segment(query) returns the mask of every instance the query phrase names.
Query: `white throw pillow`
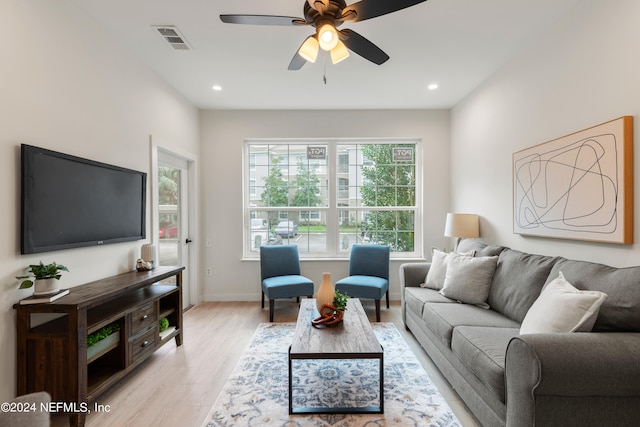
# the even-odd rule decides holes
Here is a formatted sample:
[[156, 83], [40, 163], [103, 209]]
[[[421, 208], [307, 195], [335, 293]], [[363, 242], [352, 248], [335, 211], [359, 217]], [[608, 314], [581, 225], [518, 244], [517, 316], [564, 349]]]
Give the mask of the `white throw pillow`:
[[592, 329], [602, 303], [607, 299], [607, 294], [597, 291], [587, 291], [579, 290], [566, 280], [561, 271], [558, 277], [544, 287], [540, 295], [528, 311], [521, 325], [520, 334], [586, 332]]
[[470, 257], [457, 254], [452, 254], [449, 260], [443, 287], [440, 293], [445, 296], [468, 304], [473, 304], [483, 308], [489, 308], [487, 301], [492, 278], [496, 268], [498, 256], [484, 257]]
[[442, 289], [446, 273], [448, 261], [448, 253], [442, 251], [436, 248], [432, 248], [432, 260], [425, 279], [424, 287], [438, 290]]
[[[432, 249], [432, 258], [431, 265], [427, 273], [424, 284], [420, 286], [436, 290], [441, 290], [443, 287], [450, 256], [455, 253], [448, 253], [434, 247]], [[470, 251], [464, 253], [454, 254], [457, 255], [473, 257], [476, 251]]]

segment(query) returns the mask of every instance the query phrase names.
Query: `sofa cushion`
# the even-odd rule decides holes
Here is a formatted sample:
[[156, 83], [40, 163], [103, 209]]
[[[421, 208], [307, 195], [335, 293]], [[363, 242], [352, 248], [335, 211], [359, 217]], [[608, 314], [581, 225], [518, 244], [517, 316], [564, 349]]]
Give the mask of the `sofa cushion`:
[[539, 297], [534, 303], [525, 317], [520, 330], [520, 334], [541, 333], [564, 333], [585, 331], [590, 332], [598, 314], [599, 308], [608, 296], [600, 291], [580, 291], [567, 282], [561, 271], [558, 277], [545, 286]]
[[509, 341], [519, 333], [519, 328], [460, 326], [454, 329], [452, 337], [451, 349], [465, 366], [504, 403], [505, 399], [505, 365], [506, 351]]
[[422, 318], [426, 325], [434, 334], [438, 336], [443, 344], [450, 348], [453, 331], [456, 326], [478, 326], [508, 328], [519, 328], [520, 324], [492, 310], [488, 310], [475, 306], [456, 303], [452, 304], [432, 303], [425, 303], [423, 310]]
[[577, 261], [562, 259], [555, 264], [550, 274], [549, 282], [557, 277], [561, 271], [569, 282], [578, 289], [599, 291], [604, 292], [608, 296], [602, 305], [592, 331], [633, 331], [640, 332], [640, 282], [640, 266], [623, 268], [616, 268], [601, 264], [583, 261]]
[[430, 289], [414, 287], [405, 288], [405, 301], [406, 309], [418, 315], [418, 317], [422, 317], [424, 304], [428, 302], [449, 303], [454, 303], [457, 302], [440, 294], [438, 291]]
[[500, 254], [505, 247], [501, 246], [492, 246], [487, 244], [479, 239], [475, 239], [467, 238], [461, 240], [456, 249], [456, 252], [461, 253], [465, 253], [473, 251], [476, 257], [492, 256], [496, 256]]
[[443, 289], [440, 292], [445, 296], [469, 304], [473, 304], [488, 309], [489, 305], [486, 303], [493, 274], [495, 270], [498, 257], [496, 256], [475, 258], [451, 253], [446, 273]]
[[516, 321], [522, 322], [527, 312], [539, 295], [546, 281], [553, 266], [560, 258], [524, 253], [519, 251], [506, 248], [500, 254], [489, 292], [488, 303], [493, 309]]

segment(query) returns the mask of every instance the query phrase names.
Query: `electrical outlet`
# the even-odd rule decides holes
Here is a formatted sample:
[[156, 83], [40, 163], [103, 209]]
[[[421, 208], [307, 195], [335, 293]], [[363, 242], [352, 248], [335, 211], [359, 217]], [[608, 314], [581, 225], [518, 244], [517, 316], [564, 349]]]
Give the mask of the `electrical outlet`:
[[206, 275], [208, 276], [212, 276], [212, 270], [211, 268], [207, 268], [206, 271]]

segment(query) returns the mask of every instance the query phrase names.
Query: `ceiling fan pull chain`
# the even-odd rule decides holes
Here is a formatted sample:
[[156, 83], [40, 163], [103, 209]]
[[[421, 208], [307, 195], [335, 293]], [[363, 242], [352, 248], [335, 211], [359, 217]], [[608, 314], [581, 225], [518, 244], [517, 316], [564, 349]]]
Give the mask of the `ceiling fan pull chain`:
[[327, 59], [325, 54], [323, 64], [323, 81], [326, 86], [327, 83], [326, 73], [327, 69]]

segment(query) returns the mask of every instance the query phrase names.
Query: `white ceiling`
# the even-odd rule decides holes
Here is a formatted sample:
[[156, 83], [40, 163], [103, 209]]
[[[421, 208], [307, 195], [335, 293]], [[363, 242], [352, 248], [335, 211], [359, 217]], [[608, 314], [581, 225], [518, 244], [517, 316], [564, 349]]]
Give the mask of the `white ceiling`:
[[[224, 24], [219, 19], [220, 14], [267, 14], [303, 17], [303, 0], [70, 0], [100, 24], [126, 48], [168, 82], [200, 109], [401, 109], [450, 108], [465, 97], [580, 0], [431, 0], [391, 14], [360, 22], [344, 24], [341, 29], [350, 28], [372, 41], [390, 56], [390, 60], [379, 67], [355, 54], [335, 66], [319, 57], [315, 64], [307, 63], [300, 71], [288, 71], [287, 66], [301, 43], [313, 31], [312, 27], [285, 27]], [[176, 51], [153, 29], [154, 25], [176, 25], [193, 49], [189, 51]], [[426, 86], [436, 82], [440, 88], [430, 91]], [[216, 93], [211, 88], [215, 83], [224, 89]]]

